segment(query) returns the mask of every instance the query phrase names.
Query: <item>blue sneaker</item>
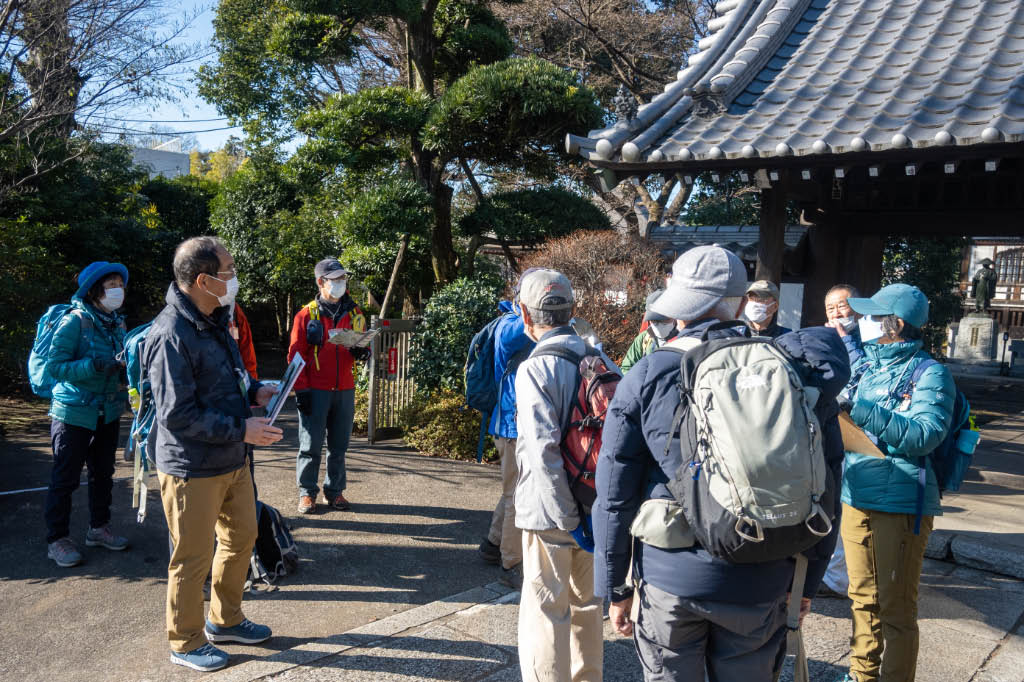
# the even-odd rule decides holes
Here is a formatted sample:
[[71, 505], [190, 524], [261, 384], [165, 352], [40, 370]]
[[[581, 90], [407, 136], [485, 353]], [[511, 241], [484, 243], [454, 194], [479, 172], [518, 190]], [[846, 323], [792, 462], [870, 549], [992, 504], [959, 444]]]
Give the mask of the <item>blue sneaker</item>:
[[183, 653], [171, 651], [170, 661], [174, 664], [185, 666], [201, 672], [212, 672], [225, 667], [228, 661], [228, 654], [209, 643], [191, 651]]
[[857, 678], [853, 674], [848, 672], [842, 677], [835, 681], [837, 682], [857, 682]]
[[269, 639], [272, 635], [271, 629], [264, 625], [256, 624], [246, 619], [237, 625], [232, 627], [217, 626], [206, 620], [205, 631], [206, 638], [213, 642], [234, 642], [246, 644], [256, 644]]

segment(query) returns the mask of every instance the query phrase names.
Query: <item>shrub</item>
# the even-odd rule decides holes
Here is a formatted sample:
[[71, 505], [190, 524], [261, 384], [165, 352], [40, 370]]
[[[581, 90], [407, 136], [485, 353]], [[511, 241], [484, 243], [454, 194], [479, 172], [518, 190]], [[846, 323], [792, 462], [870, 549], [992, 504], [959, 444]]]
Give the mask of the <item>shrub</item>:
[[433, 390], [440, 388], [459, 393], [463, 391], [463, 370], [468, 347], [473, 335], [499, 312], [497, 305], [503, 284], [492, 277], [470, 279], [460, 278], [442, 288], [432, 296], [425, 306], [421, 328], [415, 337], [411, 359], [411, 373], [418, 386]]
[[[476, 458], [480, 424], [480, 413], [465, 406], [465, 401], [461, 391], [442, 389], [429, 394], [421, 392], [399, 418], [404, 432], [404, 442], [425, 455], [452, 459], [470, 460]], [[485, 443], [484, 460], [490, 462], [497, 460], [497, 452], [489, 435]]]
[[353, 435], [366, 437], [368, 430], [368, 415], [369, 397], [368, 390], [357, 385], [355, 389], [354, 398], [354, 408]]
[[614, 360], [620, 360], [639, 330], [644, 312], [646, 296], [652, 291], [663, 286], [663, 261], [657, 246], [634, 235], [625, 235], [609, 231], [580, 231], [568, 236], [546, 242], [539, 250], [523, 258], [520, 268], [543, 267], [556, 269], [566, 275], [573, 287], [577, 298], [576, 316], [590, 323], [601, 341], [607, 354]]

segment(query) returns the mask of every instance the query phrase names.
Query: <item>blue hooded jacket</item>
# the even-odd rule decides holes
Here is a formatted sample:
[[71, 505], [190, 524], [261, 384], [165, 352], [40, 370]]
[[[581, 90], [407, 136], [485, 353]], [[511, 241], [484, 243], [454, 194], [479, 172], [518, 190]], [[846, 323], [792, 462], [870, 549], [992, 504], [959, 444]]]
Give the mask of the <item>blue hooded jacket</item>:
[[[677, 433], [668, 434], [680, 399], [678, 387], [681, 358], [676, 353], [656, 352], [640, 360], [620, 383], [606, 417], [596, 475], [598, 499], [592, 513], [595, 542], [595, 593], [607, 597], [626, 580], [632, 539], [628, 531], [642, 503], [648, 499], [673, 499], [666, 485], [683, 462]], [[642, 580], [679, 597], [734, 603], [763, 604], [780, 598], [790, 587], [795, 563], [788, 559], [756, 564], [734, 564], [714, 557], [698, 545], [683, 549], [663, 549], [637, 542], [634, 554], [634, 574]], [[821, 327], [792, 332], [778, 337], [774, 342], [793, 358], [805, 384], [822, 390], [815, 412], [822, 427], [826, 462], [838, 487], [843, 450], [837, 419], [838, 407], [835, 399], [849, 378], [850, 370], [844, 346], [835, 331]], [[831, 534], [805, 553], [810, 561], [803, 595], [813, 598], [833, 551], [839, 525], [836, 521]], [[699, 336], [717, 320], [703, 320], [681, 330], [680, 337]], [[712, 332], [711, 339], [748, 334], [740, 321], [738, 327]], [[665, 441], [671, 434], [672, 446], [665, 454]]]
[[491, 415], [489, 429], [491, 435], [513, 439], [517, 439], [516, 415], [515, 370], [504, 375], [509, 362], [521, 350], [520, 359], [524, 359], [536, 344], [526, 335], [522, 319], [512, 311], [511, 304], [503, 300], [499, 305], [504, 314], [495, 331], [494, 376], [499, 383], [498, 390], [498, 402]]

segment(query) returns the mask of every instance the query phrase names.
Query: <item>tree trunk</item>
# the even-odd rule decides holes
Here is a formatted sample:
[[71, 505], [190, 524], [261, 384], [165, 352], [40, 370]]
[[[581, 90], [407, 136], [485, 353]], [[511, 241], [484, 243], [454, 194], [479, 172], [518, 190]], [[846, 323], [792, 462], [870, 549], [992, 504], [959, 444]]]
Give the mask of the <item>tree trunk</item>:
[[59, 137], [69, 137], [75, 126], [75, 113], [81, 88], [84, 81], [74, 65], [75, 44], [70, 34], [70, 0], [30, 0], [22, 4], [23, 22], [18, 38], [28, 47], [28, 56], [18, 67], [31, 92], [32, 108], [40, 120], [48, 120]]

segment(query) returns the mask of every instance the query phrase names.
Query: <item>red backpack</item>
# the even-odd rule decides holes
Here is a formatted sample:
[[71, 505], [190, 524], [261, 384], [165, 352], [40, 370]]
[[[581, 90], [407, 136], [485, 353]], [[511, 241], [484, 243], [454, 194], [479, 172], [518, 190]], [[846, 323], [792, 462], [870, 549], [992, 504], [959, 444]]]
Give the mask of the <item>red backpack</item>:
[[595, 473], [606, 413], [621, 378], [620, 374], [606, 365], [600, 352], [589, 346], [583, 356], [562, 347], [543, 347], [533, 352], [532, 357], [548, 355], [559, 357], [573, 363], [578, 368], [577, 387], [567, 423], [562, 432], [561, 452], [571, 491], [576, 500], [583, 508], [584, 513], [589, 513], [596, 499]]

